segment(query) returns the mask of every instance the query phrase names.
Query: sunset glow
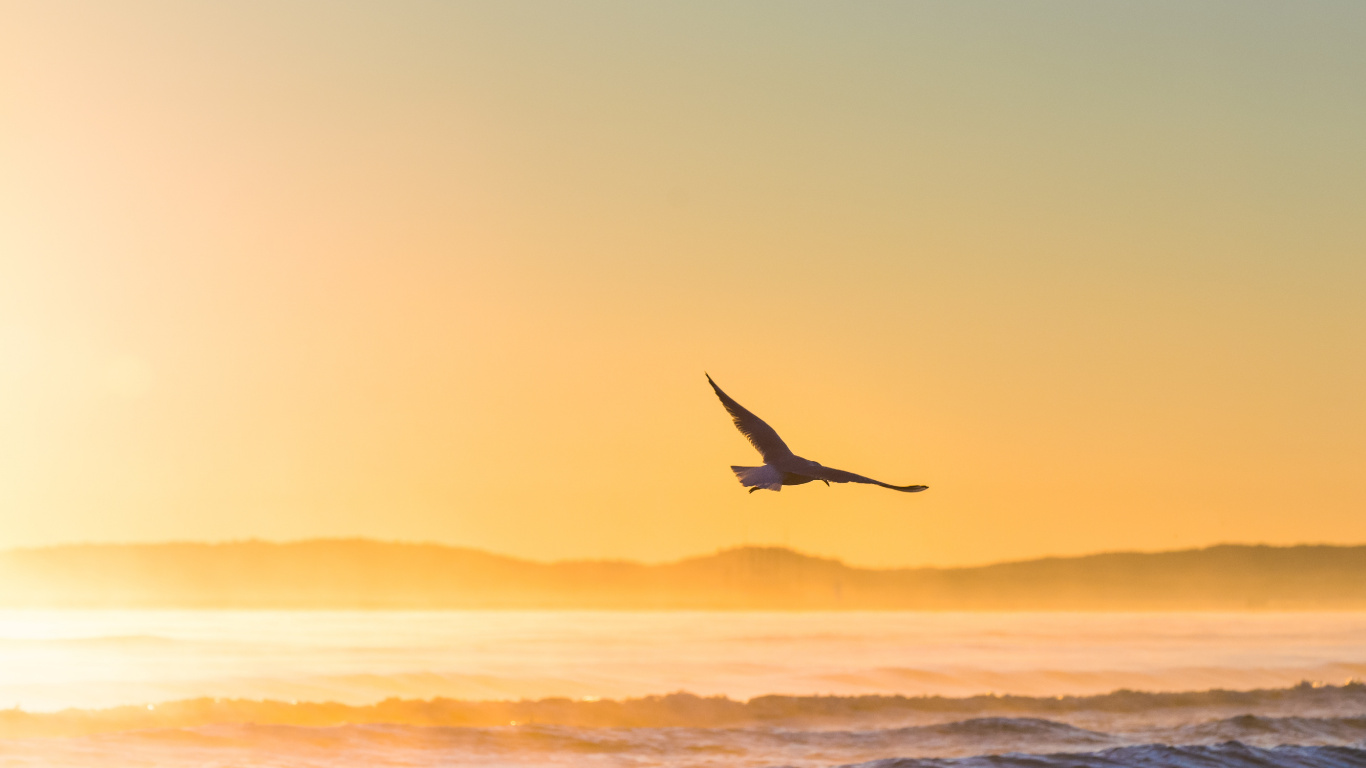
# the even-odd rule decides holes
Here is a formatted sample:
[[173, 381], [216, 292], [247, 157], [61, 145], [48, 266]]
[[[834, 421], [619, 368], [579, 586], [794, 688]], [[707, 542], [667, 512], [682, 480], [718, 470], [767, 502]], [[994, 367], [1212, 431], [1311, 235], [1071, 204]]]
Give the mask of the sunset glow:
[[[743, 544], [778, 544], [867, 565], [960, 564], [1120, 549], [1171, 549], [1229, 541], [1357, 543], [1366, 540], [1366, 258], [1366, 112], [1361, 5], [997, 3], [679, 5], [466, 3], [161, 3], [8, 3], [0, 33], [0, 504], [4, 544], [358, 536], [470, 546], [534, 559], [615, 558], [660, 561]], [[754, 459], [706, 386], [704, 369], [807, 454], [878, 477], [932, 486], [916, 496], [818, 484], [748, 496], [726, 468]]]

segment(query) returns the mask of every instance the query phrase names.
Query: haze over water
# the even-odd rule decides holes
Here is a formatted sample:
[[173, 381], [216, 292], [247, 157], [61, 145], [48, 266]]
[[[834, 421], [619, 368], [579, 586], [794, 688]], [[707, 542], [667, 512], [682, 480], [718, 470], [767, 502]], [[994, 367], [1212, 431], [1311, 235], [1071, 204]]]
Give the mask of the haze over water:
[[886, 694], [966, 696], [991, 692], [1032, 696], [1095, 694], [1125, 688], [1161, 691], [1279, 687], [1305, 680], [1338, 683], [1366, 674], [1366, 613], [1200, 614], [821, 612], [817, 613], [470, 611], [441, 612], [219, 611], [10, 611], [0, 612], [0, 703], [36, 710], [152, 703], [203, 696], [372, 703], [391, 696], [479, 699], [633, 697], [679, 691], [744, 699], [770, 694]]
[[[165, 725], [118, 734], [69, 735], [34, 741], [13, 723], [0, 751], [14, 765], [97, 765], [110, 759], [145, 765], [229, 765], [249, 754], [253, 765], [599, 764], [604, 765], [822, 765], [895, 757], [967, 755], [998, 751], [1119, 747], [1156, 739], [1189, 746], [1221, 741], [1187, 728], [1249, 714], [1273, 718], [1240, 738], [1249, 744], [1274, 747], [1277, 717], [1319, 718], [1312, 744], [1354, 744], [1366, 738], [1366, 700], [1349, 681], [1366, 675], [1366, 614], [1102, 614], [452, 611], [436, 612], [13, 610], [0, 613], [0, 699], [29, 711], [83, 708], [92, 724], [114, 716], [89, 710], [120, 705], [173, 714], [184, 698], [275, 700], [292, 706], [243, 703], [235, 721]], [[708, 698], [685, 704], [667, 727], [651, 727], [648, 715], [618, 714], [589, 728], [558, 721], [487, 723], [491, 704], [475, 705], [473, 725], [435, 726], [419, 701], [386, 703], [383, 717], [357, 710], [319, 728], [299, 709], [329, 701], [363, 706], [391, 699], [517, 700], [562, 697], [591, 708], [598, 701], [685, 693], [740, 701], [775, 696], [937, 695], [959, 698], [987, 694], [1027, 697], [905, 708], [872, 702], [858, 712], [831, 716], [828, 705], [794, 704], [789, 714], [762, 723], [732, 722]], [[1303, 680], [1334, 696], [1308, 706], [1276, 697], [1228, 703], [1218, 698], [1174, 707], [1169, 701], [1084, 704], [1040, 717], [1029, 708], [1055, 706], [1059, 696], [1088, 696], [1122, 689], [1172, 692], [1217, 689], [1287, 689]], [[1011, 702], [1015, 711], [993, 711], [995, 701]]]

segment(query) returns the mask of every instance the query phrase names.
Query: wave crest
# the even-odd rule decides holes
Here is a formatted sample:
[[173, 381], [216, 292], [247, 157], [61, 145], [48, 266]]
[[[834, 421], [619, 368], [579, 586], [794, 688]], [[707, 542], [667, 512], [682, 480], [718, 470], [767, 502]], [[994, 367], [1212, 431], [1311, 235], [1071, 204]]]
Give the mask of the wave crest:
[[[502, 726], [516, 723], [581, 727], [677, 727], [710, 728], [764, 726], [787, 727], [886, 727], [939, 722], [941, 729], [961, 729], [963, 733], [1009, 729], [1069, 729], [1085, 732], [1051, 720], [1084, 715], [1143, 715], [1179, 711], [1187, 725], [1202, 711], [1210, 721], [1242, 713], [1276, 713], [1340, 717], [1332, 726], [1314, 718], [1280, 719], [1274, 727], [1314, 733], [1315, 729], [1366, 734], [1366, 718], [1341, 718], [1366, 711], [1366, 684], [1355, 682], [1339, 686], [1303, 684], [1290, 688], [1243, 691], [1218, 690], [1177, 693], [1150, 693], [1122, 690], [1098, 696], [1036, 697], [988, 695], [958, 698], [935, 696], [763, 696], [745, 701], [681, 693], [620, 700], [575, 700], [564, 698], [513, 701], [423, 700], [389, 699], [372, 705], [354, 706], [331, 702], [291, 702], [207, 698], [96, 710], [73, 709], [50, 713], [32, 713], [17, 709], [0, 710], [0, 736], [69, 736], [143, 729], [195, 727], [214, 724], [325, 726], [367, 723], [477, 727]], [[1267, 718], [1250, 717], [1188, 725], [1190, 738], [1245, 738], [1270, 725]], [[952, 718], [961, 718], [961, 722], [941, 724]]]
[[1046, 755], [1005, 754], [943, 759], [933, 758], [892, 758], [847, 765], [846, 768], [1049, 768], [1116, 768], [1121, 765], [1130, 768], [1346, 768], [1366, 768], [1366, 750], [1351, 747], [1317, 746], [1279, 746], [1271, 748], [1252, 747], [1235, 741], [1206, 746], [1174, 746], [1151, 744], [1116, 748], [1089, 753], [1065, 753]]

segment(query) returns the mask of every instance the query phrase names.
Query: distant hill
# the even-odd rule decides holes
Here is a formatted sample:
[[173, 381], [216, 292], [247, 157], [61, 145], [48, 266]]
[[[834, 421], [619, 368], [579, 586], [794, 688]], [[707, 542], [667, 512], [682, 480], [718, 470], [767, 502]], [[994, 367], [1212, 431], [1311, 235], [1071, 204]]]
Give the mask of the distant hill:
[[536, 563], [459, 547], [353, 540], [318, 540], [279, 544], [254, 541], [217, 544], [74, 545], [0, 552], [0, 607], [354, 608], [385, 609], [489, 608], [620, 609], [1125, 610], [1366, 610], [1366, 546], [1223, 546], [1162, 553], [1118, 553], [1034, 560], [968, 568], [863, 569], [781, 548], [744, 547], [661, 565], [614, 562]]

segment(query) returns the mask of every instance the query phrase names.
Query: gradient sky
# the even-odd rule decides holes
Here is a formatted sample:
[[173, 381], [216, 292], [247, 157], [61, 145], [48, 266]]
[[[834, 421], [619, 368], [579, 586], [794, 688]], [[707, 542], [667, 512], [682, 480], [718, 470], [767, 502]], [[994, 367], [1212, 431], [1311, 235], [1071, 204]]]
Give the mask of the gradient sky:
[[[601, 557], [664, 560], [740, 544], [780, 544], [867, 565], [974, 563], [1044, 555], [1246, 542], [1366, 543], [1366, 3], [1222, 2], [605, 3], [0, 1], [0, 548], [62, 542], [365, 536], [462, 544], [538, 559]], [[705, 384], [704, 370], [809, 458], [892, 482], [929, 484], [923, 495], [853, 485], [745, 494], [727, 465], [759, 463]]]

